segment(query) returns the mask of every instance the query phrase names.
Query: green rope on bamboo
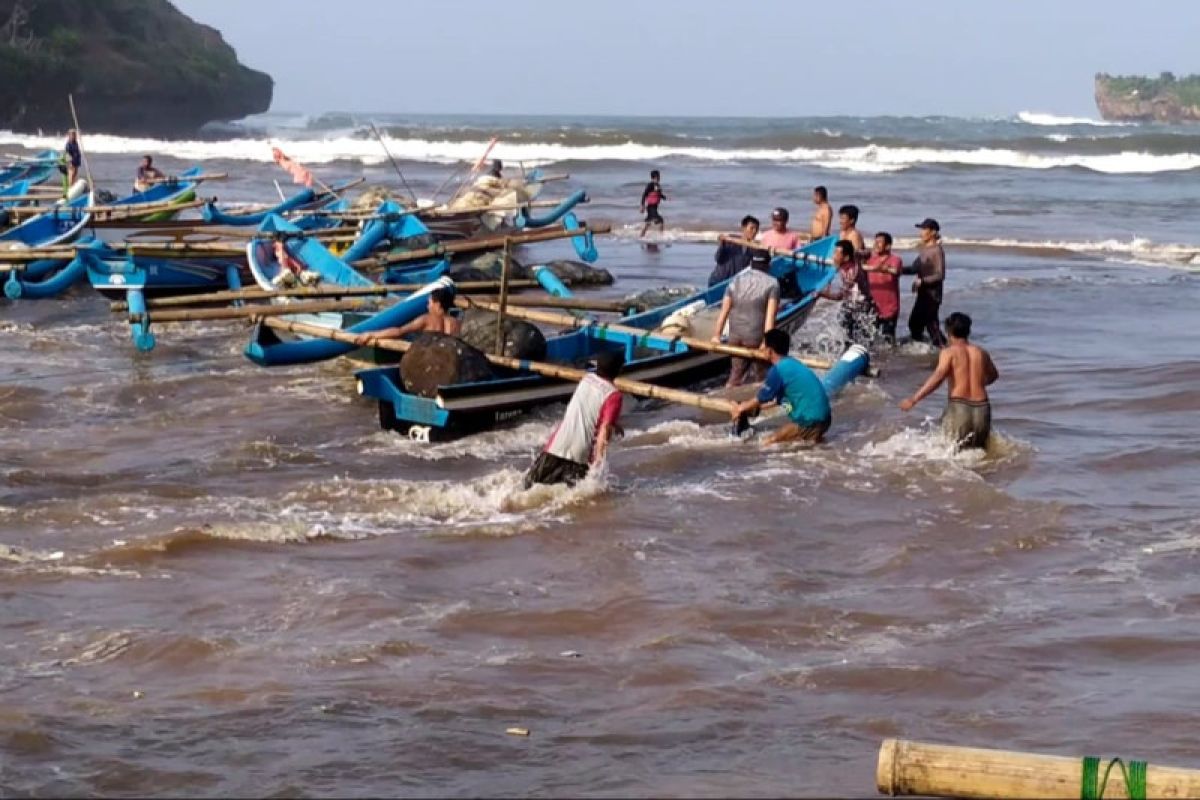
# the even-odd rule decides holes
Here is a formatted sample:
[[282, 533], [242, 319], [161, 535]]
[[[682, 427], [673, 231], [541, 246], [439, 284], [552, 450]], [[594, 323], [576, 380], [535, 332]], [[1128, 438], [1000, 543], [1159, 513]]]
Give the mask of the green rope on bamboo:
[[1124, 778], [1127, 794], [1130, 800], [1146, 800], [1147, 763], [1143, 761], [1130, 760], [1127, 765], [1119, 758], [1110, 759], [1105, 770], [1102, 779], [1099, 774], [1100, 758], [1089, 756], [1082, 758], [1081, 800], [1102, 800], [1113, 765], [1119, 765]]

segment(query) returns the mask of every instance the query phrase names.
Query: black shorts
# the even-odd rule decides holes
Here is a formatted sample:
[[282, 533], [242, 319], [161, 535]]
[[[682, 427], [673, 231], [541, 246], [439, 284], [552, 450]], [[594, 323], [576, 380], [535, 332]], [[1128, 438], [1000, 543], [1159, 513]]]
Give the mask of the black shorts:
[[565, 484], [569, 486], [573, 486], [585, 477], [589, 470], [589, 465], [579, 463], [562, 458], [546, 452], [542, 452], [538, 456], [524, 478], [524, 488], [529, 489], [535, 484]]
[[657, 204], [646, 206], [646, 223], [654, 223], [663, 224], [664, 220], [659, 213]]

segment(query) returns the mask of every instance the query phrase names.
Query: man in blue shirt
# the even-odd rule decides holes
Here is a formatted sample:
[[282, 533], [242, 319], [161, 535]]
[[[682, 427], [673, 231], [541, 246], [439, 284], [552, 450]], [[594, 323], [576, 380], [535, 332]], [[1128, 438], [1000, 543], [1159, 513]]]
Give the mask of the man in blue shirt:
[[787, 409], [789, 422], [764, 440], [764, 445], [796, 441], [819, 443], [831, 424], [831, 409], [824, 387], [819, 378], [808, 367], [787, 355], [790, 348], [790, 336], [782, 330], [774, 329], [765, 334], [762, 347], [767, 351], [772, 365], [756, 398], [740, 403], [734, 403], [731, 412], [734, 420], [757, 413], [765, 405], [779, 403]]

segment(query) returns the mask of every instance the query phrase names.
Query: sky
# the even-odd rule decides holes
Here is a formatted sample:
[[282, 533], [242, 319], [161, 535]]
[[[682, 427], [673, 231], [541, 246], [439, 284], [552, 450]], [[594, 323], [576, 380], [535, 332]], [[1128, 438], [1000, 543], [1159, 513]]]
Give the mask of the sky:
[[186, 15], [219, 29], [246, 65], [269, 72], [275, 79], [274, 111], [685, 116], [744, 116], [905, 115], [997, 116], [1026, 111], [1094, 117], [1093, 74], [1200, 72], [1194, 33], [1200, 29], [1200, 0], [830, 0], [821, 3], [798, 0], [610, 0], [576, 4], [518, 0], [502, 3], [466, 0], [172, 0]]

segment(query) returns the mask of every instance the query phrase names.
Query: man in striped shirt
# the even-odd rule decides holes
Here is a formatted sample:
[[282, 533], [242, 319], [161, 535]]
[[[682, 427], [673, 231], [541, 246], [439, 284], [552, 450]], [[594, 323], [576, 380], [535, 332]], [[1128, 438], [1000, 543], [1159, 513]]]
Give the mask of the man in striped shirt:
[[534, 484], [549, 484], [564, 483], [571, 487], [585, 477], [591, 466], [603, 462], [613, 431], [619, 431], [618, 421], [621, 412], [622, 396], [613, 383], [624, 365], [623, 354], [618, 351], [607, 351], [596, 357], [596, 369], [581, 380], [567, 407], [562, 420], [524, 478], [524, 486], [527, 490]]

